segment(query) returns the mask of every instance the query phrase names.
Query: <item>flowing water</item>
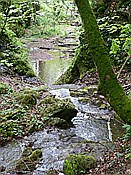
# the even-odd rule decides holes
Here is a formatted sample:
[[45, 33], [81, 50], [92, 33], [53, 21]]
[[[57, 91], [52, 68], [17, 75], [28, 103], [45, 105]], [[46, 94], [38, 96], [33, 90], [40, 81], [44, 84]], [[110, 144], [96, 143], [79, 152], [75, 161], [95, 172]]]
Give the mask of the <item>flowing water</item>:
[[[33, 173], [33, 175], [46, 175], [46, 172], [50, 170], [62, 171], [63, 163], [67, 155], [75, 153], [87, 153], [87, 151], [92, 155], [98, 159], [105, 153], [107, 147], [111, 149], [113, 147], [112, 143], [112, 139], [115, 138], [115, 133], [117, 130], [117, 137], [119, 136], [121, 127], [118, 126], [122, 125], [113, 121], [112, 126], [110, 123], [109, 110], [101, 110], [97, 107], [88, 103], [84, 103], [80, 102], [78, 97], [72, 97], [70, 94], [70, 89], [80, 90], [81, 86], [77, 85], [63, 85], [59, 86], [55, 85], [51, 86], [57, 79], [67, 68], [71, 62], [73, 56], [69, 56], [72, 54], [72, 50], [63, 47], [59, 45], [59, 50], [58, 48], [51, 50], [45, 52], [40, 59], [36, 59], [34, 53], [34, 58], [30, 60], [30, 62], [36, 73], [45, 83], [49, 85], [50, 92], [58, 98], [62, 99], [66, 98], [70, 98], [79, 112], [77, 114], [72, 120], [74, 127], [64, 130], [63, 129], [51, 128], [45, 129], [42, 131], [35, 133], [28, 137], [26, 137], [22, 140], [5, 146], [0, 148], [0, 167], [2, 166], [6, 167], [4, 175], [10, 174], [8, 171], [14, 167], [16, 162], [21, 156], [22, 152], [25, 148], [28, 143], [33, 143], [33, 148], [38, 148], [42, 150], [42, 158], [36, 167], [36, 169]], [[38, 50], [40, 49], [34, 46], [33, 51]], [[45, 56], [49, 58], [47, 60], [42, 58]]]
[[[105, 120], [103, 116], [108, 115], [110, 111], [106, 110], [100, 110], [99, 108], [92, 105], [79, 102], [78, 97], [70, 97], [70, 91], [71, 85], [64, 85], [62, 86], [55, 86], [55, 89], [51, 88], [50, 93], [56, 95], [56, 97], [61, 99], [66, 98], [70, 98], [76, 107], [78, 111], [77, 115], [72, 120], [74, 127], [64, 130], [55, 128], [45, 129], [42, 131], [35, 133], [28, 137], [26, 137], [22, 140], [16, 143], [10, 144], [4, 147], [0, 148], [0, 166], [3, 165], [7, 168], [6, 170], [10, 169], [14, 166], [17, 159], [19, 159], [27, 143], [33, 143], [33, 148], [37, 148], [41, 149], [43, 154], [42, 159], [38, 164], [35, 171], [34, 170], [33, 175], [46, 175], [48, 170], [62, 171], [63, 163], [67, 155], [75, 153], [86, 153], [87, 151], [96, 158], [100, 158], [105, 152], [108, 146], [111, 150], [112, 144], [112, 131], [109, 119]], [[72, 88], [80, 89], [80, 87], [73, 85], [72, 84]], [[87, 140], [90, 141], [91, 142], [87, 142]]]

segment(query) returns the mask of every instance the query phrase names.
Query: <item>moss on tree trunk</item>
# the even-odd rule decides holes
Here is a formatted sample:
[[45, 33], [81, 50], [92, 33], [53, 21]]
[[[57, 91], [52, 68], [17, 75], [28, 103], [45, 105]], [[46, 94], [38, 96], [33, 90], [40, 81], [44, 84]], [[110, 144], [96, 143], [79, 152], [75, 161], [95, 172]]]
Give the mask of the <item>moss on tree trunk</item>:
[[74, 59], [72, 63], [64, 74], [60, 76], [60, 77], [56, 82], [56, 84], [66, 84], [73, 83], [80, 78], [82, 78], [86, 73], [86, 72], [94, 67], [94, 62], [92, 61], [92, 57], [89, 51], [88, 46], [86, 39], [88, 39], [85, 36], [85, 32], [82, 32], [79, 39], [80, 40], [80, 44], [77, 49], [75, 55]]
[[123, 120], [123, 121], [128, 123], [131, 124], [131, 101], [126, 95], [121, 85], [120, 85], [114, 72], [111, 65], [110, 60], [109, 54], [105, 43], [101, 35], [97, 24], [96, 19], [91, 8], [88, 0], [75, 0], [79, 12], [82, 19], [85, 32], [85, 37], [87, 37], [86, 41], [88, 41], [88, 46], [93, 59], [96, 65], [98, 71], [99, 77], [99, 90], [108, 100], [111, 105], [117, 113]]

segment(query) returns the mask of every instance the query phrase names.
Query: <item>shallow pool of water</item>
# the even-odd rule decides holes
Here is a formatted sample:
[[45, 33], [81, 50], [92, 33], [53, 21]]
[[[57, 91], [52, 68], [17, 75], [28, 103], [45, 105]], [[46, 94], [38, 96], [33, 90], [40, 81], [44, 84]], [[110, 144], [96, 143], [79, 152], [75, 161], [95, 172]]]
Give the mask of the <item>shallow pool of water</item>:
[[[43, 59], [35, 59], [35, 57], [29, 61], [33, 69], [37, 76], [38, 76], [42, 79], [44, 83], [49, 84], [47, 85], [51, 84], [55, 83], [55, 82], [60, 76], [61, 75], [65, 72], [71, 63], [73, 56], [70, 56], [70, 54], [69, 50], [64, 50], [68, 48], [58, 48], [60, 49], [47, 50], [46, 53], [44, 54], [43, 55]], [[44, 56], [46, 54], [46, 57], [48, 57], [48, 59], [45, 59]], [[38, 47], [36, 50], [39, 49]]]

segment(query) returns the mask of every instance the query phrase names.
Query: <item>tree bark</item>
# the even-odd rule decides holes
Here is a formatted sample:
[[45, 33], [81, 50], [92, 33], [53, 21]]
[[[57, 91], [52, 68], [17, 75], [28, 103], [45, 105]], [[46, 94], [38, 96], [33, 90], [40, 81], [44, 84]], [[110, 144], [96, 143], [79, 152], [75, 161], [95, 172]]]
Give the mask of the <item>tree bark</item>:
[[[95, 64], [96, 65], [99, 76], [99, 83], [98, 88], [99, 92], [103, 94], [106, 97], [110, 104], [116, 112], [122, 119], [125, 123], [131, 124], [131, 99], [128, 98], [125, 93], [121, 85], [120, 85], [114, 72], [111, 65], [110, 60], [109, 54], [105, 43], [101, 35], [97, 24], [96, 19], [91, 8], [88, 0], [75, 0], [75, 2], [78, 8], [83, 24], [83, 26], [85, 31], [85, 35], [89, 51]], [[73, 69], [75, 70], [73, 66], [72, 67], [72, 71]], [[65, 78], [66, 80], [66, 75]]]
[[120, 85], [114, 72], [111, 65], [110, 60], [109, 54], [105, 43], [101, 35], [97, 24], [96, 19], [91, 8], [88, 0], [75, 0], [79, 12], [82, 20], [86, 35], [90, 52], [95, 63], [98, 71], [99, 77], [99, 84], [98, 88], [101, 93], [107, 98], [109, 102], [116, 112], [122, 119], [125, 123], [131, 124], [131, 101], [126, 95], [121, 85]]

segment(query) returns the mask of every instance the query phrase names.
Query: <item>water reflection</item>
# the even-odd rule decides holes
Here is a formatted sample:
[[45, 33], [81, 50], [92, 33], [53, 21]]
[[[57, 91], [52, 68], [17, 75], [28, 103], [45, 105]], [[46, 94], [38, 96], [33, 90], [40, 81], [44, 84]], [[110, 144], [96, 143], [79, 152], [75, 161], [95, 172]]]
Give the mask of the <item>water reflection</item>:
[[51, 54], [54, 58], [55, 59], [47, 60], [37, 60], [39, 59], [34, 60], [30, 60], [30, 62], [32, 66], [34, 71], [35, 71], [36, 75], [40, 77], [46, 84], [53, 84], [60, 76], [61, 75], [64, 73], [69, 66], [71, 62], [72, 59], [70, 58], [66, 55], [66, 57], [61, 55], [60, 50], [58, 53], [58, 50], [56, 54], [56, 52], [52, 52]]

